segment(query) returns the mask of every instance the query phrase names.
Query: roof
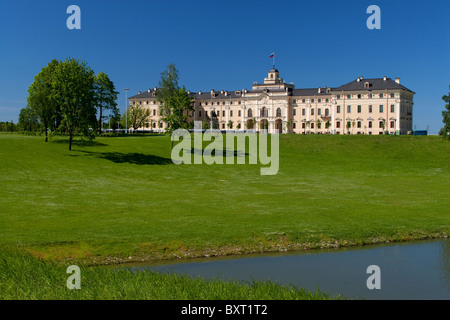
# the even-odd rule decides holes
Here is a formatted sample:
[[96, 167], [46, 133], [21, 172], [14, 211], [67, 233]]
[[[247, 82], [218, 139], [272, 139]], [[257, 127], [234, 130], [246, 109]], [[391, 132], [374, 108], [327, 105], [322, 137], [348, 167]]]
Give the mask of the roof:
[[[355, 91], [364, 90], [362, 91], [371, 90], [384, 90], [401, 89], [406, 90], [412, 92], [411, 90], [396, 82], [390, 78], [386, 78], [386, 80], [383, 78], [375, 78], [371, 79], [362, 79], [359, 81], [357, 79], [351, 82], [341, 86], [334, 89], [334, 91]], [[366, 88], [365, 85], [368, 81], [369, 85], [369, 88]]]
[[[397, 90], [399, 89], [408, 91], [414, 93], [414, 92], [390, 78], [378, 78], [364, 79], [358, 78], [358, 79], [338, 87], [330, 88], [325, 87], [321, 88], [320, 94], [318, 88], [296, 89], [289, 89], [289, 93], [292, 93], [292, 96], [328, 96], [335, 92], [345, 91], [390, 90]], [[212, 95], [211, 91], [201, 92], [203, 93], [190, 91], [190, 96], [196, 100], [208, 100], [215, 99], [219, 100], [244, 98], [242, 95], [242, 90], [229, 91], [214, 91], [214, 98]], [[128, 99], [139, 99], [154, 98], [154, 92], [159, 90], [155, 88], [143, 92], [139, 92], [138, 94], [131, 97]], [[246, 94], [259, 93], [264, 92], [264, 87], [252, 90], [248, 90]], [[270, 89], [269, 87], [268, 92], [285, 92], [285, 89], [277, 88]], [[369, 82], [369, 86], [367, 89], [364, 85]], [[241, 94], [235, 94], [236, 91], [241, 92]]]

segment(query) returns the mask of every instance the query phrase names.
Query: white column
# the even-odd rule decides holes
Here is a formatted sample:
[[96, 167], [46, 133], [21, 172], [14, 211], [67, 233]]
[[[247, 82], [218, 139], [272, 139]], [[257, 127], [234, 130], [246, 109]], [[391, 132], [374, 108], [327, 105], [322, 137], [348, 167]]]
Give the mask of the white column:
[[335, 107], [334, 102], [331, 106], [331, 133], [334, 134], [335, 134]]

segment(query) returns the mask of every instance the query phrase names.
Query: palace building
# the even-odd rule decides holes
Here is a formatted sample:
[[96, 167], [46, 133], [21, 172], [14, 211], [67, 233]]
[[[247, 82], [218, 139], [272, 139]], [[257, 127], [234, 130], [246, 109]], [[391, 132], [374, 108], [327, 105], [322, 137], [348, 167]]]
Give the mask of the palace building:
[[[201, 121], [209, 126], [217, 129], [238, 131], [267, 129], [269, 133], [326, 134], [366, 134], [370, 135], [387, 134], [403, 135], [412, 130], [413, 98], [414, 92], [400, 84], [400, 78], [393, 80], [387, 77], [366, 79], [359, 77], [353, 81], [338, 87], [324, 87], [305, 89], [296, 89], [293, 83], [288, 84], [281, 78], [277, 69], [272, 68], [262, 84], [255, 82], [250, 90], [220, 91], [212, 90], [208, 92], [188, 92], [193, 99], [194, 111], [189, 111], [189, 121]], [[147, 124], [147, 128], [139, 129], [163, 132], [167, 125], [161, 121], [157, 98], [158, 88], [153, 88], [129, 98], [130, 105], [140, 105], [151, 110]]]

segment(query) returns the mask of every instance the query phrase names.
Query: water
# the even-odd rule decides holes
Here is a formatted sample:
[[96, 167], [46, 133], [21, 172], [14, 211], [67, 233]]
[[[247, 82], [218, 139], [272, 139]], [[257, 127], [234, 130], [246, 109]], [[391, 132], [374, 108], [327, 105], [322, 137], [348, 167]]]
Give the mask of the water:
[[[174, 273], [209, 279], [216, 278], [224, 280], [261, 281], [268, 280], [281, 284], [292, 284], [313, 291], [318, 288], [332, 295], [341, 294], [348, 298], [381, 299], [399, 299], [404, 300], [417, 299], [424, 300], [429, 299], [444, 300], [450, 300], [450, 242], [445, 239], [356, 248], [321, 251], [312, 251], [293, 254], [273, 255], [242, 257], [230, 259], [211, 259], [204, 261], [137, 267], [132, 268], [138, 270], [147, 269], [163, 273]], [[369, 265], [376, 265], [380, 267], [380, 277], [381, 289], [375, 289], [369, 290], [366, 283], [371, 274], [366, 273]]]

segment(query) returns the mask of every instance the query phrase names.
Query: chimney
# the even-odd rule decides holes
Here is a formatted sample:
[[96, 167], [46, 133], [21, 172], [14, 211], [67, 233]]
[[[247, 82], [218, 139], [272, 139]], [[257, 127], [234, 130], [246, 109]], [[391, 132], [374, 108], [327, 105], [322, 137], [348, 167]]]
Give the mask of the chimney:
[[225, 91], [225, 96], [228, 96], [228, 91]]
[[363, 76], [360, 76], [360, 79], [363, 80]]
[[385, 82], [387, 79], [387, 77], [385, 75], [383, 79]]
[[189, 94], [192, 92], [189, 90], [186, 92]]
[[151, 91], [151, 89], [148, 89], [148, 93], [152, 92]]
[[399, 84], [400, 84], [400, 79], [398, 76], [396, 79], [395, 77], [395, 82]]
[[360, 78], [358, 76], [357, 81], [358, 82], [360, 82]]
[[318, 89], [318, 93], [321, 93], [321, 88], [319, 87]]
[[138, 91], [139, 96], [141, 93], [141, 91]]
[[198, 94], [201, 95], [202, 93], [202, 91], [199, 91]]

